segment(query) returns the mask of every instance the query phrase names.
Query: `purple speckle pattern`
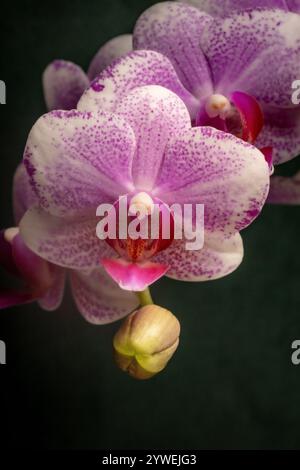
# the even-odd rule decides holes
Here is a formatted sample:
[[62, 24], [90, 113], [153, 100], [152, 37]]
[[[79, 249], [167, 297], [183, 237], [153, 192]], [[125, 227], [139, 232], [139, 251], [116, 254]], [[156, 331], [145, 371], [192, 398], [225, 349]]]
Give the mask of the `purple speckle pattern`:
[[62, 60], [55, 60], [47, 66], [43, 74], [42, 80], [45, 100], [48, 110], [61, 109], [69, 110], [75, 108], [79, 99], [85, 90], [89, 85], [90, 81], [82, 69], [77, 65], [71, 62]]
[[122, 58], [115, 62], [101, 73], [92, 83], [90, 87], [84, 93], [78, 104], [78, 109], [85, 111], [96, 111], [103, 109], [114, 112], [118, 111], [119, 104], [120, 100], [132, 90], [138, 87], [149, 85], [159, 85], [169, 89], [179, 96], [185, 103], [191, 114], [195, 115], [199, 107], [199, 101], [189, 92], [184, 87], [181, 83], [170, 61], [161, 54], [153, 51], [135, 51]]
[[204, 238], [204, 245], [202, 249], [198, 251], [186, 251], [185, 246], [186, 240], [177, 240], [165, 251], [156, 256], [156, 261], [167, 264], [170, 266], [166, 276], [175, 279], [185, 281], [204, 281], [217, 279], [226, 276], [235, 270], [241, 264], [243, 257], [243, 244], [241, 236], [237, 233], [231, 237], [225, 238], [223, 234], [218, 232], [212, 233], [206, 231]]
[[266, 199], [269, 187], [269, 169], [262, 153], [254, 147], [231, 135], [208, 127], [192, 128], [186, 133], [174, 138], [166, 147], [164, 161], [157, 183], [156, 195], [168, 203], [204, 203], [205, 225], [206, 230], [224, 232], [226, 236], [231, 235], [250, 224], [261, 210]]
[[[259, 148], [270, 146], [273, 148], [273, 164], [277, 165], [285, 162], [291, 159], [292, 156], [296, 156], [300, 154], [300, 106], [299, 108], [299, 117], [293, 114], [294, 123], [289, 126], [281, 127], [280, 123], [278, 124], [272, 124], [266, 123], [263, 128], [256, 141], [255, 145]], [[290, 110], [286, 110], [286, 112], [281, 114], [287, 114], [291, 113]]]
[[283, 107], [288, 106], [292, 107], [291, 98], [291, 84], [300, 73], [300, 16], [279, 10], [254, 10], [235, 14], [225, 19], [217, 19], [209, 25], [201, 39], [201, 46], [208, 59], [212, 73], [215, 86], [221, 93], [227, 94], [236, 90], [243, 91], [255, 97], [261, 105], [266, 104]]
[[[38, 300], [41, 307], [45, 310], [54, 310], [58, 308], [61, 303], [64, 292], [65, 282], [65, 270], [57, 266], [52, 265], [30, 253], [27, 249], [23, 253], [30, 262], [28, 263], [30, 271], [36, 280], [34, 282], [35, 288], [39, 285], [41, 277], [41, 266], [45, 267], [46, 265], [47, 272], [51, 272], [52, 281], [49, 287]], [[29, 174], [32, 173], [30, 166], [28, 168], [29, 175], [22, 162], [18, 167], [14, 175], [13, 184], [13, 202], [14, 216], [17, 227], [26, 212], [26, 211], [38, 203], [37, 197], [30, 184]], [[23, 256], [21, 259], [23, 263]]]
[[131, 166], [135, 148], [135, 136], [130, 126], [119, 116], [104, 113], [100, 114], [85, 113], [75, 110], [69, 111], [54, 111], [41, 117], [33, 127], [30, 133], [24, 155], [24, 162], [30, 177], [31, 185], [38, 197], [41, 207], [55, 215], [83, 215], [87, 212], [95, 214], [95, 210], [101, 202], [114, 202], [118, 195], [128, 192], [132, 185]]
[[96, 227], [98, 220], [95, 216], [83, 219], [79, 218], [75, 219], [56, 217], [49, 214], [38, 208], [32, 208], [26, 213], [21, 222], [20, 227], [22, 236], [30, 249], [48, 261], [55, 264], [72, 269], [89, 270], [99, 266], [99, 260], [104, 256], [112, 257], [114, 253], [107, 243], [98, 239], [96, 235]]
[[116, 321], [127, 315], [138, 307], [139, 302], [135, 294], [127, 291], [121, 290], [115, 282], [107, 275], [103, 269], [98, 269], [93, 271], [87, 276], [84, 272], [72, 272], [71, 277], [71, 285], [75, 301], [78, 308], [86, 320], [94, 324], [104, 324]]
[[[100, 243], [95, 234], [95, 225], [97, 221], [76, 220], [76, 226], [72, 221], [61, 218], [56, 218], [35, 207], [38, 202], [37, 197], [30, 184], [30, 178], [32, 179], [36, 173], [35, 168], [27, 161], [27, 172], [22, 162], [18, 167], [14, 175], [13, 188], [13, 204], [16, 223], [18, 226], [22, 219], [20, 241], [28, 240], [26, 251], [22, 250], [22, 258], [20, 258], [20, 248], [18, 251], [20, 260], [23, 270], [25, 260], [29, 268], [34, 285], [39, 286], [44, 270], [51, 275], [52, 280], [47, 288], [37, 300], [41, 308], [48, 311], [56, 310], [61, 303], [64, 294], [66, 277], [70, 276], [73, 295], [79, 311], [87, 321], [97, 324], [114, 321], [130, 313], [137, 305], [137, 297], [133, 294], [121, 290], [105, 273], [103, 269], [99, 267], [99, 260], [103, 255], [112, 257], [115, 253], [104, 243]], [[97, 268], [93, 272], [69, 271], [60, 266], [64, 265], [90, 269], [94, 264]], [[62, 119], [64, 112], [56, 112], [57, 118]], [[27, 248], [32, 247], [32, 251], [43, 257], [43, 261]], [[70, 112], [67, 114], [75, 116], [77, 112]]]
[[284, 0], [178, 0], [182, 3], [187, 3], [196, 7], [200, 10], [205, 12], [213, 16], [224, 17], [230, 14], [234, 11], [242, 11], [250, 8], [252, 9], [261, 7], [270, 8], [279, 8], [283, 10], [288, 10], [297, 12], [300, 12], [300, 0], [292, 0], [288, 1]]
[[[37, 198], [30, 184], [29, 176], [22, 162], [17, 168], [14, 175], [13, 184], [13, 203], [14, 217], [16, 225], [18, 225], [21, 219], [27, 210], [32, 206], [37, 203]], [[29, 175], [30, 173], [30, 167], [29, 170]]]
[[[170, 59], [182, 83], [197, 98], [205, 99], [213, 92], [230, 97], [232, 92], [239, 91], [247, 93], [255, 97], [261, 105], [265, 115], [266, 132], [256, 145], [270, 146], [274, 144], [274, 163], [280, 163], [295, 157], [299, 152], [299, 139], [294, 136], [299, 135], [300, 118], [294, 111], [296, 106], [291, 103], [291, 83], [300, 76], [300, 15], [289, 12], [285, 4], [281, 5], [282, 9], [254, 9], [232, 14], [232, 9], [226, 13], [231, 15], [225, 18], [212, 18], [189, 4], [164, 2], [153, 6], [144, 12], [137, 22], [133, 39], [134, 48], [152, 49], [163, 54]], [[282, 119], [275, 127], [270, 116], [274, 113], [279, 114], [281, 111], [287, 119]], [[192, 120], [196, 117], [184, 98], [190, 112]], [[218, 2], [226, 8], [227, 2]], [[254, 7], [259, 6], [258, 2], [252, 2]], [[212, 8], [217, 2], [209, 2]]]
[[212, 20], [210, 16], [192, 7], [188, 7], [180, 3], [170, 2], [162, 2], [151, 7], [142, 14], [138, 20], [134, 30], [133, 41], [134, 49], [148, 49], [160, 52], [170, 59], [181, 81], [186, 88], [199, 98], [209, 96], [212, 92], [211, 76], [209, 66], [205, 57], [200, 48], [200, 40], [204, 29], [209, 25]]
[[[211, 128], [191, 128], [189, 112], [181, 99], [174, 93], [160, 86], [154, 85], [134, 89], [119, 101], [118, 114], [71, 111], [57, 111], [49, 113], [38, 120], [30, 133], [24, 157], [29, 173], [31, 184], [42, 208], [34, 208], [27, 212], [21, 223], [21, 233], [29, 247], [49, 261], [70, 269], [89, 270], [97, 267], [101, 258], [111, 258], [117, 255], [106, 243], [99, 240], [96, 235], [96, 209], [101, 202], [113, 202], [122, 194], [144, 191], [169, 204], [199, 203], [205, 205], [205, 229], [224, 244], [227, 239], [237, 236], [237, 231], [247, 226], [260, 211], [266, 198], [269, 184], [269, 169], [262, 153], [250, 145], [230, 135]], [[202, 254], [207, 261], [207, 270], [204, 264], [198, 274], [199, 279], [210, 278], [224, 275], [236, 268], [242, 258], [240, 246], [237, 242], [238, 257], [232, 247], [233, 257], [215, 254], [224, 251], [222, 247], [215, 246], [215, 251], [210, 249]], [[185, 272], [190, 259], [191, 265], [196, 266], [196, 258], [186, 252]], [[217, 270], [212, 274], [213, 259]], [[167, 264], [174, 266], [171, 258]]]

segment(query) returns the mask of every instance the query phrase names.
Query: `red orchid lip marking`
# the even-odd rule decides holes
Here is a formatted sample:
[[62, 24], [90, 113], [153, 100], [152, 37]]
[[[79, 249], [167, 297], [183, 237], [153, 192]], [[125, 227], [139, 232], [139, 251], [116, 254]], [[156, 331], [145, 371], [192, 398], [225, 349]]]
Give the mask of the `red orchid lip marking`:
[[[116, 217], [115, 223], [116, 229], [114, 237], [107, 236], [106, 241], [122, 258], [134, 262], [141, 262], [149, 259], [159, 252], [166, 249], [171, 244], [174, 239], [174, 221], [173, 216], [165, 204], [158, 200], [154, 200], [147, 193], [141, 192], [129, 197], [126, 203], [126, 211], [125, 234], [124, 227], [120, 231], [120, 222], [124, 225], [124, 216], [121, 212], [122, 198], [113, 205]], [[151, 218], [157, 216], [158, 227], [157, 236], [154, 239], [151, 230], [152, 225]], [[135, 230], [138, 236], [131, 236], [130, 229], [131, 224], [135, 224]], [[169, 225], [166, 238], [164, 228], [165, 224]], [[155, 214], [158, 209], [159, 212]]]
[[236, 91], [231, 94], [231, 101], [235, 106], [239, 113], [241, 121], [242, 127], [242, 139], [252, 144], [255, 141], [264, 125], [264, 116], [261, 107], [256, 99], [252, 96], [240, 91]]
[[[134, 291], [142, 291], [166, 273], [170, 266], [149, 261], [154, 255], [170, 246], [174, 238], [174, 221], [171, 212], [168, 212], [168, 208], [160, 201], [154, 201], [148, 193], [140, 192], [132, 196], [128, 201], [126, 196], [126, 232], [124, 238], [120, 237], [119, 225], [124, 221], [124, 214], [122, 218], [122, 207], [124, 200], [120, 199], [114, 204], [112, 213], [117, 216], [115, 220], [116, 224], [115, 238], [107, 237], [106, 241], [116, 252], [120, 257], [116, 259], [103, 258], [100, 261], [108, 274], [119, 284], [122, 289]], [[158, 238], [152, 238], [151, 225], [151, 219], [159, 208], [158, 219]], [[136, 232], [142, 235], [135, 237], [131, 236], [130, 229], [130, 223], [135, 223]], [[164, 238], [164, 224], [167, 220], [169, 225], [168, 238]]]

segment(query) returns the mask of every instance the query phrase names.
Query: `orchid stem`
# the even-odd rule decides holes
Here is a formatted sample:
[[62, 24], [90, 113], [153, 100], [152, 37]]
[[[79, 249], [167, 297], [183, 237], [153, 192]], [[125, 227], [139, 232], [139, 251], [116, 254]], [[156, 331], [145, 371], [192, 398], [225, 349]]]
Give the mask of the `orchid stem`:
[[151, 304], [153, 304], [153, 302], [149, 288], [146, 288], [144, 291], [136, 292], [136, 294], [140, 302], [141, 307]]

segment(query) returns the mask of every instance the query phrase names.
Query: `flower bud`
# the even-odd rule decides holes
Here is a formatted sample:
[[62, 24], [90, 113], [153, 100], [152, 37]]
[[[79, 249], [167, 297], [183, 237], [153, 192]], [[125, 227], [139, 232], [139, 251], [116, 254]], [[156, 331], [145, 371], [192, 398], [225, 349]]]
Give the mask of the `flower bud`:
[[147, 305], [132, 313], [126, 318], [114, 338], [113, 343], [116, 363], [118, 367], [136, 379], [147, 379], [164, 369], [176, 350], [179, 344], [180, 324], [176, 317], [169, 311], [157, 305]]

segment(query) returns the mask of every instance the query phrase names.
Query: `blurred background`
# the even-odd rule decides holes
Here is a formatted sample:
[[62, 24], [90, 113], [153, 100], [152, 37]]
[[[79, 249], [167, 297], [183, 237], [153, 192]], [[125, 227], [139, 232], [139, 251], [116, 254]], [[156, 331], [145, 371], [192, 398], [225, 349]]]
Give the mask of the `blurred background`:
[[[111, 345], [113, 335], [119, 325], [97, 326], [89, 325], [77, 312], [69, 292], [58, 312], [46, 313], [35, 304], [0, 311], [0, 338], [7, 344], [7, 366], [0, 366], [0, 392], [1, 426], [5, 431], [1, 445], [8, 448], [47, 449], [278, 449], [300, 448], [300, 368], [291, 363], [291, 341], [300, 338], [300, 207], [266, 206], [258, 220], [244, 232], [245, 258], [240, 268], [225, 279], [205, 283], [189, 284], [164, 279], [153, 288], [153, 296], [157, 303], [170, 309], [182, 322], [181, 346], [165, 371], [149, 381], [137, 382], [119, 371], [113, 363]], [[1, 228], [13, 225], [11, 197], [12, 175], [21, 158], [29, 130], [37, 118], [46, 111], [42, 96], [41, 75], [48, 62], [57, 58], [72, 60], [86, 69], [92, 56], [105, 41], [121, 33], [131, 32], [136, 19], [143, 10], [157, 2], [144, 0], [98, 0], [63, 2], [42, 2], [31, 0], [16, 6], [15, 2], [6, 3], [5, 14], [1, 15], [0, 79], [7, 83], [7, 104], [0, 106], [0, 153]], [[292, 175], [300, 166], [300, 158], [280, 168], [281, 173]]]

